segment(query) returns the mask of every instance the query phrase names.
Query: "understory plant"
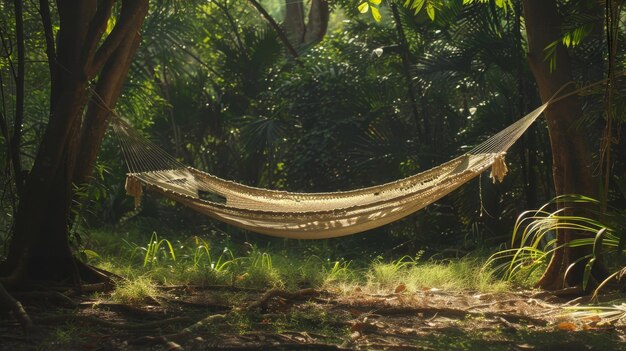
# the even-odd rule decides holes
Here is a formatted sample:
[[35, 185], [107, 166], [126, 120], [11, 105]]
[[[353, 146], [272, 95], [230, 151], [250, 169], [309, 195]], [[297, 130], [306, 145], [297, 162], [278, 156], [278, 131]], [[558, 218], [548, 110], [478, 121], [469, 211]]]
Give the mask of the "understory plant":
[[[585, 262], [582, 290], [586, 290], [591, 277], [592, 266], [597, 263], [606, 265], [613, 271], [608, 277], [597, 285], [594, 295], [606, 285], [620, 279], [626, 272], [625, 259], [626, 249], [626, 211], [622, 209], [612, 208], [595, 199], [580, 195], [563, 195], [554, 199], [539, 209], [522, 213], [516, 223], [513, 231], [511, 243], [512, 248], [502, 250], [491, 256], [487, 264], [503, 275], [506, 280], [518, 283], [527, 284], [545, 268], [550, 257], [558, 249], [566, 246], [572, 248], [587, 246], [591, 247], [590, 253], [578, 259], [567, 268], [566, 275], [571, 274], [573, 266]], [[560, 230], [573, 230], [579, 233], [578, 237], [561, 246], [556, 245], [556, 233]], [[574, 208], [583, 215], [570, 215]], [[552, 206], [559, 209], [551, 211]]]

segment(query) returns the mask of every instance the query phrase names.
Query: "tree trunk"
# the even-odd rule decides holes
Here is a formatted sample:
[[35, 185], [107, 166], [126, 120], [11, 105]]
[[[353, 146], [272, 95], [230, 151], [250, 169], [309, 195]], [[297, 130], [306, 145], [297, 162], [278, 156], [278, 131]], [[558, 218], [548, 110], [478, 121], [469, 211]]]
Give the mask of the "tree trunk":
[[[0, 264], [0, 282], [18, 284], [24, 280], [40, 280], [66, 282], [92, 281], [101, 277], [98, 273], [89, 269], [73, 257], [68, 238], [73, 186], [73, 179], [87, 179], [104, 133], [109, 112], [119, 95], [123, 81], [138, 43], [138, 31], [148, 10], [148, 0], [123, 0], [119, 18], [113, 30], [102, 40], [113, 5], [114, 0], [84, 0], [80, 2], [57, 0], [60, 22], [56, 52], [50, 44], [47, 51], [51, 68], [51, 81], [50, 118], [32, 168], [26, 180], [16, 215], [14, 228], [7, 259]], [[87, 90], [89, 82], [98, 75], [97, 92], [102, 101], [92, 101], [84, 122], [82, 117], [89, 98]], [[43, 5], [48, 6], [47, 1], [39, 1]]]
[[[412, 63], [410, 59], [410, 53], [408, 44], [402, 23], [400, 13], [397, 4], [392, 2], [390, 5], [394, 19], [395, 24], [398, 35], [398, 40], [400, 47], [400, 51], [403, 67], [403, 72], [407, 85], [407, 98], [410, 104], [416, 131], [420, 136], [422, 143], [434, 149], [435, 145], [432, 145], [432, 140], [429, 136], [430, 127], [428, 118], [425, 115], [421, 120], [418, 111], [418, 106], [416, 96], [418, 96], [414, 81], [411, 76], [411, 69]], [[430, 159], [428, 164], [424, 165], [427, 167], [430, 166]]]
[[23, 184], [23, 178], [20, 151], [22, 135], [22, 130], [24, 114], [24, 108], [25, 92], [24, 88], [25, 78], [25, 53], [24, 30], [23, 5], [22, 0], [14, 0], [16, 23], [17, 59], [17, 73], [15, 77], [15, 114], [13, 135], [9, 142], [11, 154], [11, 158], [13, 165], [15, 182], [18, 193], [21, 192]]
[[[547, 121], [553, 157], [553, 175], [556, 195], [579, 194], [593, 197], [597, 195], [592, 176], [592, 151], [587, 142], [584, 130], [575, 127], [582, 115], [580, 100], [573, 96], [549, 107], [545, 113]], [[523, 0], [523, 8], [529, 49], [528, 60], [540, 93], [541, 98], [545, 102], [564, 85], [572, 81], [570, 61], [567, 50], [561, 45], [556, 45], [556, 69], [551, 73], [548, 61], [544, 60], [545, 54], [544, 49], [561, 36], [561, 19], [558, 13], [555, 0]], [[562, 289], [566, 284], [575, 285], [582, 281], [584, 261], [570, 272], [565, 282], [565, 271], [577, 259], [590, 252], [590, 248], [566, 248], [555, 250], [548, 267], [538, 284], [539, 287], [546, 289]], [[557, 234], [557, 246], [564, 244], [579, 236], [577, 232], [569, 230], [560, 230]]]
[[329, 16], [330, 13], [328, 4], [326, 0], [312, 0], [311, 7], [309, 14], [304, 37], [303, 45], [306, 46], [314, 45], [320, 42], [324, 37], [328, 28]]
[[285, 31], [290, 42], [296, 48], [300, 46], [304, 40], [305, 27], [304, 18], [304, 6], [301, 0], [294, 1], [292, 0], [285, 0], [286, 8], [284, 23]]
[[94, 165], [111, 116], [109, 109], [114, 106], [121, 92], [122, 88], [124, 82], [132, 61], [140, 42], [140, 35], [134, 32], [134, 39], [123, 42], [113, 55], [110, 60], [104, 67], [100, 75], [95, 91], [96, 95], [89, 103], [80, 136], [79, 156], [77, 162], [77, 166], [73, 178], [75, 184], [81, 184], [88, 183], [93, 172]]
[[308, 15], [308, 22], [305, 24], [305, 15], [304, 6], [302, 0], [285, 0], [286, 6], [286, 10], [284, 22], [284, 26], [286, 34], [290, 42], [295, 48], [308, 47], [316, 44], [322, 40], [326, 33], [328, 25], [330, 10], [327, 0], [312, 0], [310, 9]]

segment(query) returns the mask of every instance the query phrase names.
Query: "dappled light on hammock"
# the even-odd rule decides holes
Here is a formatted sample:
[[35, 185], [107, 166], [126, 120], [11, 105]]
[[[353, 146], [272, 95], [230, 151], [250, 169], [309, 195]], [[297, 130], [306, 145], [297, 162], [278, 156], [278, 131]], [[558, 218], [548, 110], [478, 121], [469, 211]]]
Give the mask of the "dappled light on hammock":
[[507, 150], [541, 114], [549, 104], [544, 104], [465, 154], [443, 164], [412, 176], [381, 185], [348, 191], [317, 193], [298, 193], [257, 188], [226, 180], [184, 165], [139, 134], [120, 118], [113, 119], [113, 126], [118, 136], [130, 172], [127, 177], [126, 188], [129, 195], [135, 196], [137, 206], [144, 186], [196, 211], [235, 226], [256, 232], [279, 237], [305, 239], [321, 239], [349, 235], [376, 228], [403, 218], [438, 200], [490, 168], [493, 180], [501, 181], [508, 170], [503, 160]]

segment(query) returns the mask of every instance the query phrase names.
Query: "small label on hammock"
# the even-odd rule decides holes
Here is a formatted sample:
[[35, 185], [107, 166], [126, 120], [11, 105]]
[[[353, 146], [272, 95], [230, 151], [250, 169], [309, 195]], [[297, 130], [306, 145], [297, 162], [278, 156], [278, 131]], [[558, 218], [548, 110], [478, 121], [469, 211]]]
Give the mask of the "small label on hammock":
[[501, 153], [495, 156], [494, 161], [491, 168], [490, 177], [493, 181], [493, 183], [502, 182], [508, 171], [504, 158], [505, 158], [505, 153]]
[[125, 184], [125, 189], [127, 194], [134, 197], [134, 203], [135, 209], [139, 207], [141, 203], [141, 198], [143, 190], [142, 189], [142, 185], [140, 181], [136, 178], [132, 176], [127, 176]]

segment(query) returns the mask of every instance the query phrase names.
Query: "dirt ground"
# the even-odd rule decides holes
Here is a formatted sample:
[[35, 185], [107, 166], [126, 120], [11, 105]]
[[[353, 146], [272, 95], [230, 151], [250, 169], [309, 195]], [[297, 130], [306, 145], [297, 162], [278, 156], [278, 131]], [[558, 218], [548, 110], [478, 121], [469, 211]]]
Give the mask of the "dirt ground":
[[[568, 305], [568, 299], [543, 293], [526, 292], [486, 294], [426, 289], [417, 293], [408, 293], [401, 284], [388, 294], [368, 294], [357, 288], [348, 293], [341, 293], [306, 289], [294, 292], [278, 290], [260, 291], [221, 286], [202, 287], [188, 286], [165, 286], [160, 288], [158, 297], [132, 305], [107, 302], [106, 295], [70, 297], [60, 293], [25, 293], [16, 297], [22, 300], [36, 327], [25, 330], [9, 315], [0, 315], [0, 349], [5, 350], [479, 350], [602, 350], [626, 350], [626, 322], [607, 324], [596, 316], [577, 319], [564, 315], [563, 306]], [[586, 301], [579, 299], [570, 302], [569, 306]]]

